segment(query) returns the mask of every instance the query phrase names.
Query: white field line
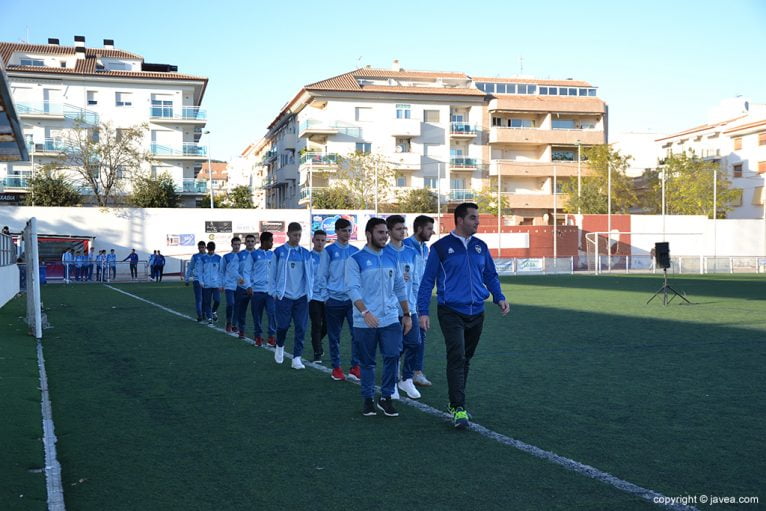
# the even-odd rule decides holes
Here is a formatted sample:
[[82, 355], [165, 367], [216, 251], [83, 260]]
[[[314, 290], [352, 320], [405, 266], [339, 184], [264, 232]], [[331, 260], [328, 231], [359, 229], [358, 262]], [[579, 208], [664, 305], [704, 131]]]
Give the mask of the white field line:
[[64, 511], [65, 507], [61, 474], [61, 467], [57, 459], [56, 448], [56, 438], [53, 419], [44, 360], [42, 342], [38, 338], [37, 343], [37, 354], [41, 396], [41, 409], [43, 432], [47, 502], [49, 511]]
[[[609, 485], [621, 491], [640, 498], [664, 508], [676, 511], [700, 511], [695, 507], [676, 503], [677, 499], [668, 497], [656, 491], [634, 484], [593, 467], [507, 436], [489, 429], [473, 421], [470, 426], [471, 430], [487, 438], [519, 450], [536, 457], [558, 465], [568, 470]], [[451, 415], [428, 405], [402, 396], [400, 402], [425, 413], [445, 421], [451, 421]], [[120, 289], [107, 285], [106, 287], [185, 319], [196, 321], [193, 317], [179, 312]], [[327, 374], [331, 374], [331, 369], [321, 364], [305, 361], [305, 365]], [[230, 336], [222, 327], [209, 327], [215, 330]], [[243, 342], [254, 345], [254, 341], [246, 338]], [[264, 345], [263, 348], [273, 352], [274, 348]], [[292, 354], [285, 352], [285, 358], [292, 358]]]

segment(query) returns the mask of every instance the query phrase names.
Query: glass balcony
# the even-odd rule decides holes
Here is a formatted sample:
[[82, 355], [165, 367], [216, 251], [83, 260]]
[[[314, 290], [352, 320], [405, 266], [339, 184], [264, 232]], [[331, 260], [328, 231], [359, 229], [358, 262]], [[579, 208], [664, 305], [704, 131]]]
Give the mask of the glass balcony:
[[169, 156], [190, 157], [207, 156], [207, 147], [192, 143], [183, 143], [181, 148], [165, 146], [160, 144], [152, 143], [150, 149], [151, 154], [158, 156]]
[[300, 165], [307, 165], [328, 166], [337, 164], [341, 157], [336, 153], [328, 153], [308, 152], [300, 155]]
[[262, 160], [263, 163], [267, 163], [277, 158], [278, 152], [275, 148], [266, 152], [263, 157]]
[[342, 134], [357, 138], [361, 138], [361, 128], [350, 126], [343, 126], [338, 123], [338, 121], [326, 121], [310, 119], [300, 123], [299, 128], [299, 133], [301, 137], [315, 135], [329, 135]]
[[454, 202], [463, 202], [467, 201], [474, 200], [476, 192], [472, 190], [468, 189], [453, 189], [449, 191], [448, 200]]
[[450, 127], [450, 134], [453, 136], [467, 136], [474, 137], [477, 133], [477, 129], [475, 125], [470, 124], [462, 122], [451, 122]]
[[198, 180], [191, 178], [183, 178], [180, 191], [177, 186], [177, 190], [181, 193], [202, 194], [207, 193], [208, 189], [208, 182], [203, 180]]
[[46, 138], [43, 143], [34, 143], [34, 152], [44, 152], [57, 153], [66, 151], [68, 147], [61, 139], [55, 138]]
[[450, 160], [450, 167], [453, 169], [475, 169], [479, 164], [479, 160], [474, 158], [460, 157], [451, 157]]
[[97, 125], [99, 122], [99, 114], [89, 110], [71, 105], [64, 104], [64, 117], [88, 125]]
[[152, 119], [169, 120], [202, 121], [207, 120], [206, 110], [200, 108], [195, 106], [185, 106], [178, 108], [174, 108], [170, 105], [167, 106], [161, 105], [150, 106], [150, 116]]
[[308, 202], [310, 196], [328, 188], [329, 187], [302, 187], [300, 191], [299, 198], [300, 201], [304, 201]]
[[15, 104], [18, 112], [20, 116], [64, 116], [64, 104], [60, 103], [55, 103], [48, 101], [42, 101], [40, 102], [19, 102]]
[[2, 178], [2, 185], [6, 188], [29, 188], [29, 177], [11, 176], [13, 177], [6, 177]]

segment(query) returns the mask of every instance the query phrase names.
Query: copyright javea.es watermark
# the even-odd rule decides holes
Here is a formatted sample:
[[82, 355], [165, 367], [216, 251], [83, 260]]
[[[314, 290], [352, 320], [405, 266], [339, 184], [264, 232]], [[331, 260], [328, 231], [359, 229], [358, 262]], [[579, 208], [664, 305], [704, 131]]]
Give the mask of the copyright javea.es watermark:
[[702, 494], [700, 495], [685, 495], [670, 497], [666, 496], [654, 497], [653, 502], [657, 504], [670, 505], [675, 505], [692, 506], [701, 505], [712, 506], [720, 504], [759, 504], [759, 497], [755, 496], [737, 496], [715, 495]]

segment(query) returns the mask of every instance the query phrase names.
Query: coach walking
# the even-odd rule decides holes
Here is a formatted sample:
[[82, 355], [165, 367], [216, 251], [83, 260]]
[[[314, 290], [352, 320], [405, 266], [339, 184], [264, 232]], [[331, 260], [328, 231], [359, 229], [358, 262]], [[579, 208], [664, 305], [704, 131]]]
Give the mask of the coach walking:
[[445, 340], [447, 356], [447, 374], [449, 394], [449, 407], [455, 429], [466, 429], [469, 424], [469, 416], [465, 408], [465, 388], [471, 359], [475, 352], [482, 330], [484, 315], [484, 302], [492, 292], [494, 302], [500, 307], [503, 317], [509, 312], [509, 306], [502, 292], [495, 266], [486, 244], [474, 236], [479, 225], [478, 206], [473, 203], [462, 203], [454, 210], [455, 230], [432, 245], [420, 286], [417, 305], [421, 328], [428, 330], [430, 326], [429, 308], [434, 282], [437, 286], [437, 312], [442, 333]]

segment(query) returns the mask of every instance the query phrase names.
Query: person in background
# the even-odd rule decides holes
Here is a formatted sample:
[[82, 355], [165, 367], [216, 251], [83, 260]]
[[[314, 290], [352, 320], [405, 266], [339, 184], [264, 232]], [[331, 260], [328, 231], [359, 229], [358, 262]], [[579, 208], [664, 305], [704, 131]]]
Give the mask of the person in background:
[[93, 278], [94, 267], [96, 262], [96, 253], [94, 248], [91, 248], [88, 255], [88, 263], [87, 280], [92, 282]]
[[158, 282], [162, 282], [164, 271], [164, 267], [166, 263], [165, 257], [161, 253], [158, 249], [157, 254], [155, 261], [157, 268], [157, 272], [156, 276]]
[[198, 271], [199, 281], [202, 288], [202, 292], [203, 300], [202, 304], [203, 314], [209, 325], [218, 320], [217, 311], [220, 304], [220, 291], [223, 285], [222, 275], [220, 267], [222, 260], [221, 256], [215, 253], [216, 244], [211, 241], [207, 243], [207, 254], [202, 257], [200, 270]]
[[106, 262], [108, 267], [109, 273], [111, 280], [116, 280], [116, 254], [114, 249], [111, 249], [109, 253], [106, 256]]
[[134, 248], [131, 252], [124, 260], [123, 258], [122, 262], [129, 261], [130, 272], [132, 281], [137, 279], [138, 256]]
[[151, 280], [155, 280], [156, 274], [156, 268], [155, 261], [157, 257], [157, 250], [154, 250], [152, 254], [148, 259], [148, 265], [150, 269], [150, 278]]
[[10, 236], [10, 234], [11, 234], [8, 226], [3, 226], [2, 230], [2, 234]]
[[88, 260], [87, 255], [80, 251], [77, 251], [75, 259], [75, 280], [80, 281], [84, 280], [87, 276], [87, 264]]
[[202, 305], [202, 287], [199, 281], [199, 274], [201, 269], [203, 257], [207, 254], [205, 241], [201, 241], [197, 243], [198, 249], [198, 253], [193, 255], [192, 256], [186, 268], [185, 279], [185, 285], [188, 286], [191, 280], [192, 283], [195, 301], [195, 310], [197, 314], [197, 322], [203, 322]]
[[[268, 333], [267, 344], [272, 347], [276, 347], [276, 332], [277, 328], [276, 311], [276, 307], [274, 299], [272, 295], [272, 290], [269, 290], [266, 298], [265, 307], [268, 320]], [[273, 247], [273, 233], [264, 230], [260, 235], [260, 248], [264, 253], [264, 257], [269, 261], [269, 269], [273, 260], [274, 252], [270, 251]], [[262, 308], [261, 311], [257, 314], [262, 314]]]
[[67, 248], [63, 253], [61, 259], [63, 267], [64, 273], [64, 279], [65, 283], [70, 283], [74, 266], [74, 252], [72, 248]]
[[236, 236], [231, 239], [232, 251], [224, 255], [220, 264], [220, 269], [222, 280], [222, 289], [224, 290], [226, 299], [226, 325], [225, 329], [227, 333], [238, 333], [238, 329], [235, 324], [236, 318], [236, 293], [237, 287], [242, 285], [249, 280], [250, 276], [240, 274], [240, 267], [239, 253], [241, 244], [241, 239]]
[[321, 287], [320, 279], [316, 278], [321, 257], [320, 257], [325, 245], [327, 236], [325, 230], [315, 230], [312, 237], [313, 249], [310, 253], [312, 258], [312, 269], [314, 276], [313, 295], [312, 299], [309, 303], [309, 314], [311, 322], [311, 338], [314, 355], [313, 362], [317, 363], [321, 363], [324, 352], [322, 342], [327, 333], [327, 327], [325, 313], [326, 290]]
[[106, 251], [102, 249], [98, 253], [96, 260], [96, 277], [97, 281], [101, 282], [106, 280]]

